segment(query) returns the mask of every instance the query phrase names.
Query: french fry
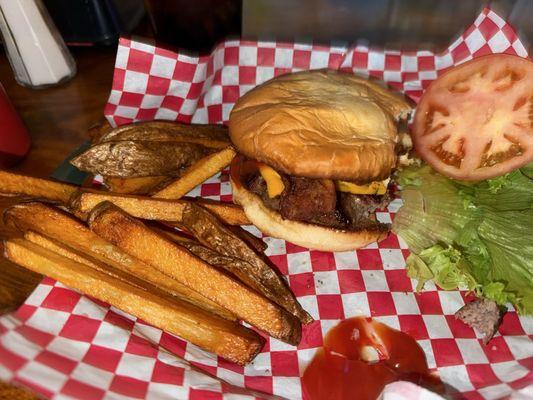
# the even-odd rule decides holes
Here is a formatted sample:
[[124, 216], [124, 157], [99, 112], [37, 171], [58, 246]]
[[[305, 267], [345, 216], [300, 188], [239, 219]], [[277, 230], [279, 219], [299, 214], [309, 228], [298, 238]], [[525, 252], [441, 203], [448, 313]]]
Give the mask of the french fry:
[[64, 257], [71, 259], [75, 261], [86, 265], [94, 269], [104, 272], [103, 267], [97, 263], [75, 252], [54, 240], [33, 231], [25, 231], [24, 234], [24, 239], [35, 244], [52, 251]]
[[220, 125], [186, 124], [168, 121], [150, 121], [148, 122], [139, 122], [120, 126], [100, 136], [97, 143], [102, 143], [114, 141], [134, 141], [185, 142], [201, 144], [207, 147], [223, 149], [229, 146], [231, 143], [229, 139], [227, 127]]
[[154, 198], [173, 199], [179, 199], [187, 194], [191, 190], [217, 173], [229, 164], [236, 154], [235, 150], [230, 146], [218, 152], [208, 155], [195, 163], [184, 171], [181, 177], [153, 195]]
[[274, 337], [292, 344], [299, 343], [301, 336], [301, 325], [296, 318], [246, 286], [196, 257], [184, 248], [174, 243], [167, 238], [150, 229], [141, 222], [129, 216], [111, 203], [103, 203], [92, 211], [88, 221], [91, 230], [120, 248], [125, 252], [151, 265], [163, 273], [177, 280], [200, 293], [223, 307], [231, 310], [241, 319]]
[[196, 238], [199, 242], [220, 254], [241, 261], [234, 264], [233, 273], [244, 282], [295, 316], [303, 323], [310, 323], [313, 319], [301, 306], [288, 286], [278, 273], [250, 248], [246, 243], [220, 222], [218, 218], [207, 210], [190, 202], [184, 209], [180, 224]]
[[180, 222], [182, 218], [183, 209], [189, 202], [193, 201], [207, 208], [227, 224], [234, 225], [250, 224], [241, 207], [230, 203], [225, 203], [203, 200], [204, 199], [192, 200], [179, 200], [157, 199], [145, 196], [118, 194], [104, 192], [92, 190], [83, 190], [72, 197], [71, 206], [72, 208], [81, 212], [89, 212], [100, 203], [107, 201], [116, 205], [134, 217], [150, 220], [158, 220], [172, 222]]
[[8, 172], [6, 171], [0, 171], [0, 194], [11, 195], [24, 195], [55, 202], [68, 203], [69, 198], [79, 189], [75, 186], [50, 180], [31, 177]]
[[[132, 275], [161, 289], [171, 295], [187, 301], [206, 310], [231, 320], [237, 319], [233, 313], [215, 303], [199, 293], [175, 280], [171, 279], [157, 270], [135, 258], [130, 256], [97, 235], [81, 223], [55, 208], [39, 203], [25, 203], [11, 207], [4, 212], [4, 220], [24, 232], [31, 231], [36, 232], [28, 235], [31, 241], [67, 257], [95, 268], [102, 270], [109, 266], [115, 270], [121, 271]], [[117, 273], [110, 269], [106, 271], [117, 277]], [[36, 238], [36, 234], [44, 235], [46, 238]], [[87, 263], [87, 258], [92, 259], [93, 263]], [[52, 242], [49, 238], [53, 238]]]
[[161, 187], [164, 187], [166, 183], [167, 183], [173, 179], [167, 176], [154, 176], [130, 178], [126, 178], [108, 177], [104, 176], [104, 184], [108, 187], [111, 192], [123, 194], [149, 194]]
[[[105, 264], [80, 251], [73, 249], [62, 243], [35, 232], [31, 231], [26, 231], [24, 234], [24, 239], [28, 241], [62, 256], [70, 259], [121, 280], [133, 285], [144, 290], [148, 287], [155, 291], [159, 291], [161, 296], [168, 296], [170, 293], [160, 289], [147, 282], [120, 269], [115, 268], [110, 265]], [[180, 296], [175, 296], [180, 298]]]
[[62, 243], [56, 241], [38, 233], [31, 231], [24, 232], [24, 239], [39, 246], [52, 251], [57, 254], [92, 268], [115, 278], [121, 280], [141, 289], [155, 292], [159, 295], [165, 297], [169, 297], [169, 293], [162, 290], [130, 274], [100, 262], [94, 259], [90, 259], [88, 255], [82, 253], [70, 248]]
[[194, 203], [207, 209], [215, 215], [226, 224], [235, 226], [239, 225], [250, 225], [251, 223], [241, 206], [233, 203], [227, 203], [209, 199], [197, 198], [182, 198], [181, 200], [185, 201], [188, 203]]
[[256, 333], [233, 322], [225, 320], [184, 302], [172, 301], [141, 289], [46, 249], [22, 239], [12, 239], [5, 242], [5, 256], [10, 260], [33, 271], [46, 275], [61, 282], [66, 285], [114, 306], [163, 330], [179, 336], [188, 341], [231, 361], [243, 365], [251, 361], [261, 349], [263, 341]]

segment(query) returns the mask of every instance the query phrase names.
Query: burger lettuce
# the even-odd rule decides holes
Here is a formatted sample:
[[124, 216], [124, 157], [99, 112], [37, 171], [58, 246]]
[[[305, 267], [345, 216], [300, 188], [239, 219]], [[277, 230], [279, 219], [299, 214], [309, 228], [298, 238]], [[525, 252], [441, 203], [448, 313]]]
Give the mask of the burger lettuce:
[[443, 289], [466, 288], [475, 292], [479, 296], [491, 299], [502, 305], [511, 302], [520, 314], [533, 314], [533, 163], [525, 167], [498, 178], [474, 183], [452, 180], [440, 175], [427, 166], [413, 167], [399, 172], [399, 182], [402, 187], [403, 206], [395, 217], [392, 230], [407, 242], [412, 253], [407, 260], [407, 271], [409, 276], [418, 280], [418, 290], [422, 289], [426, 281], [432, 280]]

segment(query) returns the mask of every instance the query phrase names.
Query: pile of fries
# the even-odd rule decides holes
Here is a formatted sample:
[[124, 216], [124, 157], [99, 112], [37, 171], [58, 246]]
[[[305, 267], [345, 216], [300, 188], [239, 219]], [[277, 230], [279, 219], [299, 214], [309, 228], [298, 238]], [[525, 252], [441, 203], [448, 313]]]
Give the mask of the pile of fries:
[[[196, 161], [165, 188], [148, 196], [101, 191], [0, 171], [0, 194], [12, 196], [23, 196], [23, 200], [6, 210], [3, 216], [5, 224], [17, 230], [21, 235], [5, 240], [4, 257], [22, 266], [55, 279], [72, 288], [98, 299], [231, 361], [243, 365], [251, 361], [262, 348], [264, 340], [258, 333], [238, 323], [243, 321], [269, 335], [291, 344], [299, 343], [301, 336], [301, 324], [311, 322], [312, 318], [299, 304], [283, 279], [264, 255], [265, 243], [238, 226], [250, 223], [237, 205], [199, 199], [180, 199], [183, 195], [228, 164], [235, 153], [227, 146]], [[119, 128], [106, 134], [98, 143], [108, 143], [112, 140], [135, 139], [136, 130]], [[129, 186], [129, 179], [156, 179], [155, 175], [143, 177], [111, 177], [122, 181], [120, 185]], [[188, 141], [211, 143], [218, 141], [188, 133]]]

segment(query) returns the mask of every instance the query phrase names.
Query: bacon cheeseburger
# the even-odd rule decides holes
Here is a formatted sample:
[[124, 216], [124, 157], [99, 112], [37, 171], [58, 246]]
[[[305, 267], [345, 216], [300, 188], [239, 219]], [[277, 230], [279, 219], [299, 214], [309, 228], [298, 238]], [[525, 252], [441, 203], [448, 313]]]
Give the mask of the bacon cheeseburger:
[[401, 121], [405, 122], [411, 110], [410, 104], [400, 95], [358, 76], [326, 70], [318, 70], [284, 75], [273, 79], [255, 88], [240, 98], [231, 112], [229, 126], [231, 140], [241, 154], [234, 159], [230, 170], [234, 201], [242, 206], [248, 218], [264, 233], [309, 248], [330, 251], [344, 251], [358, 248], [385, 237], [390, 227], [376, 221], [374, 211], [389, 204], [388, 185], [391, 173], [397, 164], [399, 151], [403, 148], [397, 129]]

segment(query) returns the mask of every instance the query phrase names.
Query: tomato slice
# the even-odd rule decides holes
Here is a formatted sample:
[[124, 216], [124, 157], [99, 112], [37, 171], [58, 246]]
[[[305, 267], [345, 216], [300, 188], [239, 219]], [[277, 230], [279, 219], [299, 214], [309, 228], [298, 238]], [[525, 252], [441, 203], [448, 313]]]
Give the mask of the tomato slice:
[[417, 107], [412, 132], [414, 147], [420, 157], [442, 174], [456, 179], [467, 180], [483, 180], [504, 174], [533, 161], [533, 62], [516, 56], [499, 54], [480, 57], [451, 69], [431, 83], [423, 95]]

